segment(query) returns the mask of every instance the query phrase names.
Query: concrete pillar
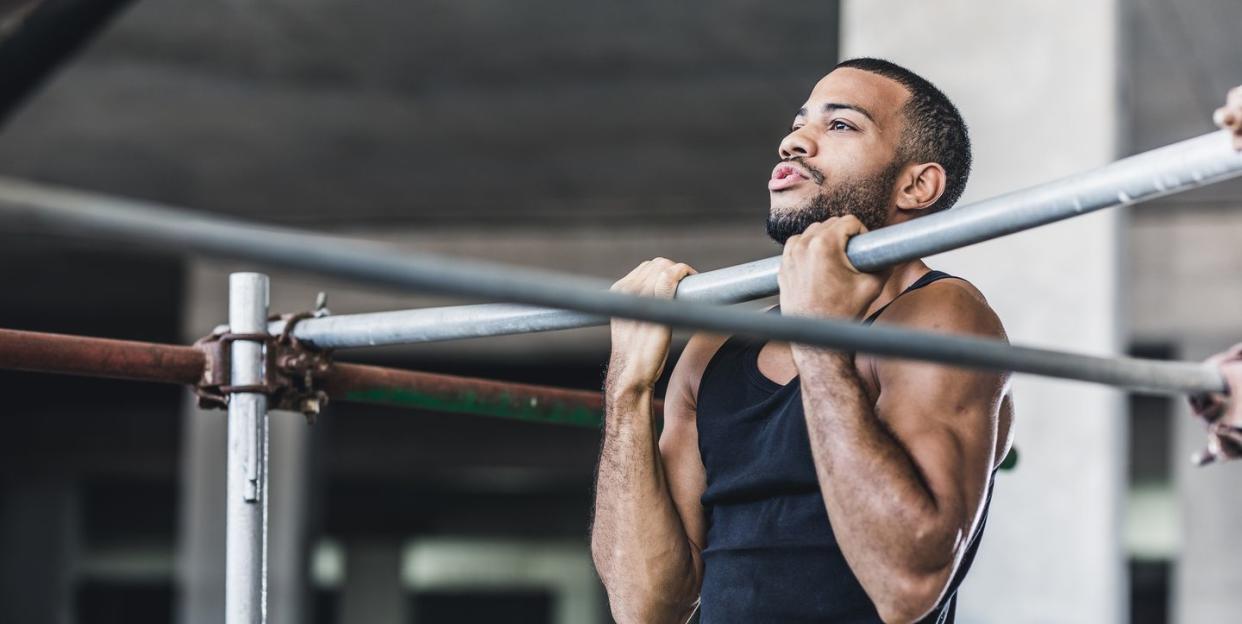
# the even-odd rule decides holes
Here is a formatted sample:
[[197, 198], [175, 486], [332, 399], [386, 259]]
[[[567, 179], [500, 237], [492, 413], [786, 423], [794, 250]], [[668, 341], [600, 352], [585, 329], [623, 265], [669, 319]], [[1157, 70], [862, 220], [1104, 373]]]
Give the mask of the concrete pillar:
[[[1242, 552], [1242, 504], [1238, 503], [1237, 493], [1242, 482], [1242, 461], [1196, 468], [1189, 463], [1190, 456], [1205, 446], [1206, 438], [1204, 426], [1192, 418], [1187, 403], [1179, 400], [1176, 410], [1174, 464], [1175, 485], [1180, 505], [1180, 552], [1174, 563], [1171, 612], [1174, 622], [1183, 623], [1237, 621], [1242, 610], [1242, 567], [1238, 563], [1238, 553]], [[1186, 359], [1200, 359], [1222, 350], [1237, 341], [1239, 337], [1235, 335], [1223, 335], [1217, 340], [1198, 338], [1185, 343], [1178, 357]]]
[[273, 411], [269, 417], [269, 444], [270, 464], [269, 501], [268, 624], [302, 624], [311, 620], [309, 593], [309, 557], [311, 537], [310, 531], [314, 529], [310, 485], [315, 445], [312, 439], [316, 432], [300, 413]]
[[193, 405], [194, 399], [187, 395], [183, 419], [181, 491], [177, 553], [177, 590], [176, 621], [180, 624], [218, 624], [224, 621], [225, 520], [225, 479], [226, 421], [224, 411], [200, 411]]
[[[964, 201], [982, 198], [1104, 164], [1116, 158], [1117, 98], [1117, 8], [1114, 2], [979, 3], [959, 0], [931, 3], [857, 0], [843, 3], [842, 56], [880, 56], [910, 67], [940, 86], [961, 109], [973, 133], [975, 168]], [[1015, 433], [1022, 460], [1016, 471], [999, 475], [987, 531], [972, 572], [960, 592], [958, 622], [1120, 622], [1126, 619], [1127, 580], [1121, 532], [1126, 430], [1120, 393], [1090, 385], [1017, 377], [1014, 384], [1017, 412]], [[1117, 303], [1119, 239], [1124, 213], [1115, 209], [929, 259], [931, 265], [967, 278], [979, 286], [1004, 321], [1013, 342], [1110, 354], [1121, 351], [1122, 320]]]
[[73, 579], [80, 540], [77, 493], [73, 483], [64, 477], [50, 478], [34, 478], [17, 474], [15, 479], [6, 484], [0, 496], [0, 622], [20, 622], [36, 624], [68, 624], [72, 621]]
[[[217, 624], [224, 619], [225, 531], [225, 421], [223, 412], [199, 410], [187, 405], [184, 425], [182, 492], [178, 554], [179, 603], [176, 609], [180, 624]], [[311, 438], [313, 431], [299, 413], [272, 412], [270, 417], [268, 567], [268, 621], [272, 624], [297, 624], [308, 620], [310, 604], [307, 589], [309, 569], [308, 558], [312, 507], [309, 503], [309, 473], [312, 449]]]
[[377, 622], [409, 622], [406, 596], [401, 580], [401, 568], [402, 550], [401, 543], [398, 539], [378, 540], [356, 540], [345, 543], [345, 579], [341, 594], [339, 623], [344, 624], [369, 624]]

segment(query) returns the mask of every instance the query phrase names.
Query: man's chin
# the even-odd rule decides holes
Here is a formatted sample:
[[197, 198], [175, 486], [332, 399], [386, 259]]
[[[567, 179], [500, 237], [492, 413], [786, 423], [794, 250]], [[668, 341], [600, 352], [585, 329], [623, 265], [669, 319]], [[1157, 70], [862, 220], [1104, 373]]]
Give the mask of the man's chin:
[[770, 197], [769, 216], [788, 215], [794, 214], [801, 211], [807, 203], [807, 198], [789, 191], [781, 192], [770, 192]]

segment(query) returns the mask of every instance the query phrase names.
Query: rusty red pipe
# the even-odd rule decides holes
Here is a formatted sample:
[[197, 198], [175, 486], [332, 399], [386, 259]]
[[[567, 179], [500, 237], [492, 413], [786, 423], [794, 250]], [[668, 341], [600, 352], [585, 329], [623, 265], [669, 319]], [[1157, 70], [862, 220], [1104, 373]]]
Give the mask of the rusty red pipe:
[[[332, 400], [378, 404], [448, 413], [464, 413], [579, 426], [598, 426], [602, 423], [603, 399], [601, 392], [577, 390], [346, 363], [334, 363], [324, 378], [324, 389]], [[111, 378], [138, 381], [195, 385], [201, 379], [206, 357], [198, 348], [189, 346], [0, 329], [0, 369]], [[662, 405], [658, 400], [654, 406], [658, 415]]]

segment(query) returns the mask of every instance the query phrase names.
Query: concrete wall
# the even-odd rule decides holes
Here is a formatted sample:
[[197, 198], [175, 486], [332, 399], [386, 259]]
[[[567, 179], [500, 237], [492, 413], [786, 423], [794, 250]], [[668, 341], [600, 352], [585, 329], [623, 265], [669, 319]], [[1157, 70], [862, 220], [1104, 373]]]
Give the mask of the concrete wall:
[[[865, 55], [886, 57], [922, 73], [948, 93], [960, 107], [973, 132], [976, 165], [965, 202], [1107, 163], [1115, 157], [1117, 10], [1113, 2], [978, 3], [963, 0], [917, 4], [870, 0], [845, 3], [842, 19], [842, 57]], [[1013, 383], [1017, 406], [1016, 439], [1022, 458], [1016, 471], [999, 475], [988, 529], [972, 573], [960, 591], [960, 622], [1119, 622], [1125, 619], [1126, 579], [1120, 533], [1125, 427], [1118, 393], [1092, 386], [1022, 377]], [[1113, 210], [933, 258], [932, 265], [969, 278], [979, 286], [1002, 317], [1013, 342], [1112, 354], [1121, 348], [1117, 299], [1119, 231], [1125, 215]]]
[[[1237, 554], [1242, 551], [1242, 533], [1237, 529], [1242, 522], [1242, 509], [1236, 495], [1242, 476], [1242, 463], [1237, 462], [1200, 468], [1190, 465], [1189, 457], [1204, 448], [1206, 441], [1203, 425], [1191, 417], [1187, 404], [1179, 401], [1174, 430], [1174, 470], [1181, 525], [1178, 556], [1174, 563], [1171, 622], [1186, 623], [1236, 621], [1242, 604], [1238, 590], [1242, 585], [1242, 570], [1237, 563]], [[1242, 335], [1235, 326], [1232, 332], [1211, 337], [1201, 336], [1186, 340], [1178, 356], [1187, 359], [1201, 359], [1240, 339]]]
[[[1135, 343], [1170, 347], [1177, 357], [1196, 360], [1242, 340], [1242, 283], [1237, 274], [1242, 258], [1237, 242], [1242, 235], [1242, 179], [1136, 206], [1129, 239], [1125, 303], [1133, 321], [1131, 338]], [[1133, 0], [1125, 5], [1126, 43], [1122, 71], [1128, 115], [1127, 152], [1147, 149], [1211, 130], [1210, 112], [1221, 103], [1227, 88], [1242, 83], [1242, 38], [1238, 38], [1236, 25], [1242, 22], [1242, 5], [1233, 0], [1204, 0], [1197, 2], [1165, 2], [1158, 0]], [[1190, 418], [1184, 402], [1178, 400], [1170, 417], [1170, 478], [1162, 494], [1170, 511], [1162, 529], [1172, 537], [1166, 556], [1172, 558], [1169, 621], [1187, 623], [1236, 620], [1242, 605], [1237, 559], [1242, 543], [1238, 530], [1242, 507], [1235, 496], [1242, 466], [1231, 464], [1197, 468], [1190, 465], [1188, 456], [1206, 443], [1202, 424]]]

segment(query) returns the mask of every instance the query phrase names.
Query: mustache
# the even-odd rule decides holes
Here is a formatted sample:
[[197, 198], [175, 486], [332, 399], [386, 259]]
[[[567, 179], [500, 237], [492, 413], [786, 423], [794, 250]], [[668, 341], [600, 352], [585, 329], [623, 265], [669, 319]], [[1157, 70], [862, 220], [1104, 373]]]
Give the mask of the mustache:
[[791, 162], [799, 164], [802, 167], [811, 175], [814, 182], [818, 185], [822, 185], [826, 179], [826, 175], [820, 170], [807, 162], [803, 156], [796, 156], [785, 160], [785, 162]]

